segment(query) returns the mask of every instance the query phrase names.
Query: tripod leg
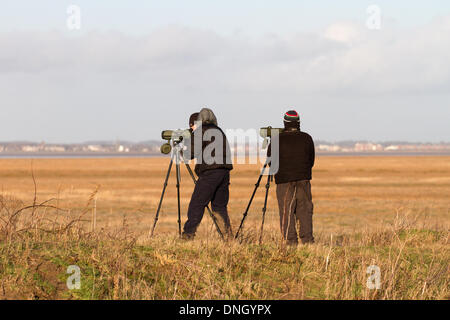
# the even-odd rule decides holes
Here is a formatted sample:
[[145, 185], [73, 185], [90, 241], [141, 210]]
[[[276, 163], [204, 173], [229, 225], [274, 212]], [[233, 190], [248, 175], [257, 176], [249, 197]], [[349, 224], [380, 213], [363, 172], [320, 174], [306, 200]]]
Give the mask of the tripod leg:
[[[208, 205], [206, 208], [215, 225], [217, 231], [221, 238], [224, 239], [223, 233], [221, 231], [218, 225], [216, 217], [213, 215], [211, 210]], [[197, 181], [188, 163], [185, 163], [187, 169], [195, 185], [197, 182]]]
[[244, 213], [238, 230], [236, 234], [235, 239], [237, 239], [243, 226], [245, 220], [247, 216], [251, 205], [257, 190], [260, 184], [261, 180], [268, 165], [268, 164], [267, 160], [258, 179], [253, 192], [251, 196], [250, 200]]
[[178, 216], [178, 223], [179, 235], [181, 238], [181, 213], [180, 194], [180, 182], [181, 178], [180, 171], [180, 159], [179, 154], [177, 151], [176, 160], [176, 166], [177, 186], [177, 196]]
[[164, 183], [162, 192], [158, 207], [154, 220], [154, 222], [150, 235], [150, 237], [152, 237], [158, 220], [159, 218], [160, 210], [162, 205], [163, 199], [166, 190], [167, 184], [168, 186], [168, 181], [173, 163], [174, 159], [174, 155], [172, 155], [171, 159], [167, 173]]
[[267, 208], [268, 196], [270, 187], [270, 183], [272, 179], [272, 175], [268, 175], [268, 179], [267, 180], [265, 197], [264, 204], [262, 211], [262, 222], [260, 231], [259, 244], [261, 244], [262, 243], [263, 231], [265, 219], [265, 216]]

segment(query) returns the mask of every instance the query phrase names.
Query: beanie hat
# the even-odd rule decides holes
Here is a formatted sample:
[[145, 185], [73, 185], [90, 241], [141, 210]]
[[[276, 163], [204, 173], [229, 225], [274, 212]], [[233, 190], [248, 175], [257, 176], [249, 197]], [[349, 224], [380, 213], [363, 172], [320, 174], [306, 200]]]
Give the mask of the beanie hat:
[[289, 110], [291, 111], [287, 111], [284, 116], [284, 121], [289, 122], [296, 122], [300, 121], [300, 119], [298, 113], [294, 110]]

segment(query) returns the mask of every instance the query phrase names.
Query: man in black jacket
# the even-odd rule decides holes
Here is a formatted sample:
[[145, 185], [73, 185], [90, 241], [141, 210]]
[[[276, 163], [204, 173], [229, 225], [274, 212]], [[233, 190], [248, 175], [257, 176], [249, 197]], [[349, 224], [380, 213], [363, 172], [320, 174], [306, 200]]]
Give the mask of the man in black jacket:
[[184, 226], [183, 239], [190, 239], [194, 238], [196, 230], [202, 219], [206, 206], [211, 202], [212, 212], [218, 214], [224, 226], [225, 230], [220, 230], [225, 234], [231, 234], [231, 227], [227, 209], [229, 198], [230, 170], [233, 170], [230, 148], [226, 137], [223, 131], [218, 127], [216, 118], [212, 110], [204, 108], [197, 114], [193, 114], [190, 119], [190, 124], [192, 132], [190, 141], [186, 141], [187, 149], [184, 153], [185, 160], [196, 159], [195, 171], [199, 178], [191, 198], [188, 211], [188, 219]]
[[277, 185], [277, 198], [279, 207], [280, 219], [280, 226], [283, 238], [291, 245], [298, 245], [298, 240], [296, 226], [299, 222], [299, 235], [302, 243], [314, 243], [312, 218], [313, 214], [313, 206], [310, 181], [312, 177], [312, 167], [314, 166], [315, 156], [314, 142], [309, 134], [300, 131], [300, 121], [298, 113], [292, 110], [285, 113], [284, 118], [284, 130], [278, 135], [278, 149], [273, 138], [267, 154], [272, 160], [271, 170], [278, 169], [275, 175], [275, 181]]

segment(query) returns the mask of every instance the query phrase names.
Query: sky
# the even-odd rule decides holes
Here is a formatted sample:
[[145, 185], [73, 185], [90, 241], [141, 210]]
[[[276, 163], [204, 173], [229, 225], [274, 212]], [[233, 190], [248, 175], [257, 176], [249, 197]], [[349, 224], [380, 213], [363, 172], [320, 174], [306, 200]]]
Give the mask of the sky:
[[[332, 141], [353, 140], [431, 142], [450, 141], [450, 1], [352, 1], [268, 1], [260, 0], [234, 1], [182, 0], [148, 1], [141, 0], [5, 1], [0, 1], [0, 141], [43, 141], [51, 143], [63, 143], [117, 139], [133, 141], [158, 140], [163, 129], [185, 128], [190, 114], [206, 106], [215, 111], [221, 127], [229, 129], [247, 129], [265, 126], [281, 126], [284, 112], [292, 108], [299, 112], [303, 129], [312, 135], [314, 139]], [[68, 28], [67, 22], [74, 22], [71, 4], [80, 9], [80, 29]], [[374, 5], [380, 10], [379, 21], [377, 14], [367, 8]]]

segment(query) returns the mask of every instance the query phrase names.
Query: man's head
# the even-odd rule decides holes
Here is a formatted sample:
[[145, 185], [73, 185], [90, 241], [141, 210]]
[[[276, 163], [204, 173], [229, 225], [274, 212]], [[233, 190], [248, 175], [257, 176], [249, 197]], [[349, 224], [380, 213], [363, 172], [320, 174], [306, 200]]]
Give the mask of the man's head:
[[215, 115], [211, 109], [207, 108], [202, 108], [199, 113], [198, 120], [202, 122], [202, 124], [213, 124], [217, 126], [218, 125], [216, 116]]
[[195, 130], [195, 122], [198, 121], [199, 115], [199, 113], [197, 112], [195, 113], [194, 113], [190, 116], [189, 121], [189, 127], [194, 130]]
[[285, 129], [295, 129], [300, 130], [300, 119], [298, 113], [294, 110], [288, 110], [284, 115], [284, 125]]

